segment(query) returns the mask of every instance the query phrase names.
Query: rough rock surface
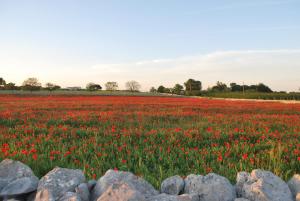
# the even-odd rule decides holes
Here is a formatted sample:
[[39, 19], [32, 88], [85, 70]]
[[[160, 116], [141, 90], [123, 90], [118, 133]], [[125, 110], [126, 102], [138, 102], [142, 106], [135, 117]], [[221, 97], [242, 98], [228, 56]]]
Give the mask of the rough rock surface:
[[44, 189], [40, 190], [36, 193], [34, 201], [55, 201], [55, 200], [51, 192], [47, 189]]
[[75, 193], [73, 192], [67, 192], [58, 200], [61, 201], [81, 201], [80, 197]]
[[179, 193], [183, 191], [184, 185], [184, 181], [180, 176], [176, 175], [168, 178], [163, 181], [161, 185], [161, 193], [164, 193], [172, 195], [179, 195]]
[[106, 191], [96, 200], [99, 201], [145, 201], [145, 197], [138, 191], [131, 186], [126, 183], [115, 183], [106, 189]]
[[300, 193], [300, 176], [299, 174], [295, 174], [288, 182], [288, 185], [294, 197], [296, 197], [297, 194]]
[[163, 193], [164, 194], [160, 194], [149, 198], [145, 201], [200, 201], [200, 199], [198, 195], [194, 194], [189, 194], [175, 195], [171, 195]]
[[184, 193], [191, 194], [197, 194], [201, 197], [200, 201], [233, 201], [236, 197], [235, 189], [234, 188], [229, 181], [229, 180], [224, 177], [218, 175], [213, 173], [211, 173], [205, 176], [192, 174], [188, 176], [185, 180], [185, 184]]
[[108, 170], [105, 174], [105, 175], [100, 178], [97, 182], [97, 183], [92, 192], [92, 200], [97, 200], [112, 184], [119, 183], [126, 183], [130, 188], [135, 190], [139, 192], [147, 198], [148, 197], [153, 196], [158, 194], [158, 191], [155, 190], [152, 185], [148, 183], [148, 182], [141, 178], [136, 176], [129, 172], [120, 171]]
[[77, 193], [82, 201], [89, 201], [90, 197], [90, 193], [87, 183], [82, 183], [77, 187], [75, 189], [76, 193]]
[[251, 201], [245, 198], [237, 198], [233, 201]]
[[287, 184], [281, 179], [269, 171], [265, 171], [257, 169], [252, 171], [250, 175], [248, 175], [244, 172], [238, 173], [237, 180], [237, 192], [242, 196], [240, 197], [246, 198], [252, 201], [293, 201], [292, 194]]
[[4, 159], [0, 164], [0, 196], [4, 197], [5, 196], [15, 196], [17, 195], [29, 193], [36, 190], [38, 182], [38, 179], [34, 174], [30, 168], [26, 165], [18, 161], [14, 161], [9, 159]]
[[[85, 177], [82, 171], [56, 167], [45, 175], [39, 182], [37, 192], [38, 190], [37, 197], [38, 195], [41, 200], [43, 200], [43, 194], [50, 198], [54, 197], [54, 200], [57, 200], [67, 192], [74, 192], [76, 187], [80, 184], [84, 182], [85, 182]], [[42, 193], [39, 194], [40, 190], [45, 192], [41, 194]], [[43, 191], [45, 190], [49, 190], [47, 191]]]

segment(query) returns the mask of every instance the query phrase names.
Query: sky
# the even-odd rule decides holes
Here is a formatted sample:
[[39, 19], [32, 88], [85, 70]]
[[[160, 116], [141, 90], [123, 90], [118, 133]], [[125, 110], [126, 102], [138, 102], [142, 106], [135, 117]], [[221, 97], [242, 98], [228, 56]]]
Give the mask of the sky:
[[212, 86], [218, 81], [250, 84], [265, 83], [274, 90], [298, 91], [300, 87], [300, 0], [148, 0], [12, 0], [0, 0], [0, 76], [8, 82], [13, 82], [19, 85], [28, 77], [37, 77], [41, 83], [52, 82], [64, 87], [73, 86], [85, 87], [88, 82], [95, 82], [103, 86], [108, 81], [117, 81], [122, 90], [127, 80], [135, 80], [141, 83], [143, 91], [147, 91], [152, 86], [157, 87], [161, 85], [172, 88], [176, 83], [183, 84], [189, 77], [202, 81], [204, 88]]

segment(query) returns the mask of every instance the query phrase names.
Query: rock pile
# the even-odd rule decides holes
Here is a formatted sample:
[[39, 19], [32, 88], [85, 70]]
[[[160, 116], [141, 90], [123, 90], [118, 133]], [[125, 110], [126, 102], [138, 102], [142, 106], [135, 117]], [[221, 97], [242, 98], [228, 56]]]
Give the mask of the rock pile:
[[109, 170], [97, 181], [93, 180], [87, 181], [82, 171], [56, 167], [39, 180], [29, 167], [20, 162], [6, 159], [0, 163], [0, 200], [11, 201], [300, 201], [300, 175], [294, 175], [287, 184], [271, 172], [257, 169], [250, 173], [244, 172], [238, 172], [236, 185], [234, 187], [225, 177], [212, 173], [205, 176], [191, 174], [184, 179], [179, 176], [173, 176], [164, 180], [161, 185], [160, 191], [156, 190], [153, 186], [143, 179], [129, 172]]

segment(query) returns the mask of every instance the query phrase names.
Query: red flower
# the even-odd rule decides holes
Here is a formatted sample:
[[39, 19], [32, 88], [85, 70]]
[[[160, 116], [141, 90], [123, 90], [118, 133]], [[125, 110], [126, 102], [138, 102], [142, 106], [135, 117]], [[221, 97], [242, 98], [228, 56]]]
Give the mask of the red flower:
[[222, 162], [223, 158], [220, 154], [217, 159], [219, 162]]
[[242, 157], [245, 161], [248, 157], [248, 154], [246, 153], [247, 154], [243, 154]]
[[37, 160], [38, 156], [36, 153], [32, 155], [33, 160]]

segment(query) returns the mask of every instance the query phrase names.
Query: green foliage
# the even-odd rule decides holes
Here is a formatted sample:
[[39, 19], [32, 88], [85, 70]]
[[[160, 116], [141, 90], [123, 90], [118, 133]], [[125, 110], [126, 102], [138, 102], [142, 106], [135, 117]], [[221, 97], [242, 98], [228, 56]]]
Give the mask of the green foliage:
[[191, 92], [201, 91], [202, 87], [202, 85], [201, 81], [198, 81], [193, 79], [189, 79], [184, 83], [186, 92], [193, 93]]
[[98, 84], [97, 84], [90, 82], [92, 83], [88, 83], [86, 87], [86, 89], [90, 91], [95, 91], [100, 90], [103, 88]]

